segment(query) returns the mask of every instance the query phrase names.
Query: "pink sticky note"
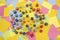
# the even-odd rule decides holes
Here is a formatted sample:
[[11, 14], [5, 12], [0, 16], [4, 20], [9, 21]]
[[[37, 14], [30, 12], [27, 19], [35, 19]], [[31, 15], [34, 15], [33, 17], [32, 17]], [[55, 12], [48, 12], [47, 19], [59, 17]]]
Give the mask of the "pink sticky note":
[[34, 2], [36, 0], [31, 0], [29, 1]]
[[58, 28], [54, 28], [56, 27], [52, 24], [50, 29], [48, 33], [50, 40], [54, 40], [56, 37], [56, 36], [60, 34], [60, 32], [56, 29]]
[[9, 16], [5, 17], [3, 17], [5, 16], [1, 17], [10, 23], [10, 27], [12, 25], [11, 22], [12, 21]]
[[11, 20], [9, 16], [5, 17], [3, 17], [4, 19], [11, 23]]
[[4, 8], [7, 6], [5, 5], [3, 6], [1, 6], [0, 9], [0, 16], [3, 16], [4, 14]]
[[24, 0], [27, 2], [28, 2], [28, 0]]
[[42, 14], [47, 14], [49, 10], [47, 8], [43, 7], [42, 8], [41, 10]]
[[33, 32], [29, 32], [28, 36], [27, 34], [28, 40], [36, 40], [35, 34]]
[[58, 10], [59, 8], [59, 6], [58, 5], [54, 5], [53, 4], [52, 9]]

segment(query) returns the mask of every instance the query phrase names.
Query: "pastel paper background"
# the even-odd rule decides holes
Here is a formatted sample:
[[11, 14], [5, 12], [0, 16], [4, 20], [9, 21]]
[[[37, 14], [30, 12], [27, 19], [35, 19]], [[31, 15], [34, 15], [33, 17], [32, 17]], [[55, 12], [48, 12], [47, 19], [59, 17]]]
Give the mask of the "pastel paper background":
[[0, 0], [0, 40], [60, 40], [60, 0]]

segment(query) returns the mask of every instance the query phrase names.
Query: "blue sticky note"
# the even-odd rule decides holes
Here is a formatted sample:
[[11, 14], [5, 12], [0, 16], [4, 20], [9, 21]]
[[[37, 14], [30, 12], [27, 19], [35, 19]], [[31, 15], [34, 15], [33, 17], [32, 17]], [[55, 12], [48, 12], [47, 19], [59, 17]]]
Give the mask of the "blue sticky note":
[[48, 0], [48, 4], [49, 3], [53, 5], [57, 4], [56, 3], [56, 0]]
[[18, 37], [18, 40], [20, 40], [22, 39]]
[[15, 7], [16, 7], [16, 2], [17, 4], [18, 0], [6, 0], [7, 7], [8, 6], [11, 4]]
[[58, 11], [57, 17], [60, 21], [60, 8]]
[[2, 34], [4, 33], [0, 32], [0, 36], [4, 35]]
[[43, 2], [43, 0], [38, 0], [38, 1], [41, 5]]

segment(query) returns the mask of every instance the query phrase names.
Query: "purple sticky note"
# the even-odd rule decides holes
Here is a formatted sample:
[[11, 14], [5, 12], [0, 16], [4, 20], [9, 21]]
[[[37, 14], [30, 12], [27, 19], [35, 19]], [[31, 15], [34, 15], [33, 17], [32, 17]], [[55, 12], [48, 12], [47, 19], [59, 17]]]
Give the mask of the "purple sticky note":
[[1, 6], [0, 9], [0, 16], [4, 16], [4, 8], [7, 6], [5, 5], [3, 6]]
[[47, 14], [49, 10], [47, 8], [43, 7], [42, 8], [41, 10], [42, 14]]

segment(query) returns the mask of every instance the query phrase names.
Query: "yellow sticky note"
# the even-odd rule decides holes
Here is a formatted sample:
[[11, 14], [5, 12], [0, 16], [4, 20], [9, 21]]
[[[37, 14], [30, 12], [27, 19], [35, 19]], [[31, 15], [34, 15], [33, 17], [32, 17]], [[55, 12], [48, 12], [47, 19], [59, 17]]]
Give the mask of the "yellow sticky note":
[[18, 0], [18, 2], [24, 1], [26, 0]]
[[58, 21], [60, 25], [60, 20], [58, 20]]
[[13, 9], [14, 9], [13, 5], [9, 5], [8, 7], [4, 8], [4, 16], [9, 16], [10, 13], [8, 12]]
[[49, 0], [45, 0], [43, 1], [47, 1]]
[[40, 28], [41, 30], [40, 25], [39, 23], [39, 30], [37, 30], [36, 34], [35, 32], [36, 38], [36, 40], [48, 40], [49, 39], [48, 34], [49, 28], [50, 30], [50, 25], [46, 26], [42, 25], [45, 27], [42, 28], [42, 32], [40, 32]]
[[51, 9], [51, 10], [48, 14], [49, 17], [53, 17], [57, 15], [58, 11], [53, 9]]
[[3, 18], [0, 24], [0, 30], [1, 32], [5, 32], [8, 28], [10, 25], [10, 23], [4, 19]]
[[0, 40], [4, 40], [4, 38], [2, 37], [0, 37]]
[[60, 36], [59, 34], [56, 38], [56, 40], [60, 40]]
[[11, 40], [9, 39], [15, 36], [17, 36], [17, 37], [19, 36], [15, 34], [12, 30], [11, 28], [10, 30], [5, 32], [3, 35], [4, 40]]
[[[37, 1], [36, 1], [32, 3], [32, 7], [37, 8], [35, 9], [39, 8], [43, 8], [38, 4], [41, 4]], [[36, 7], [36, 5], [37, 4], [40, 6]]]
[[12, 30], [11, 28], [8, 33], [9, 33], [9, 36], [14, 36], [15, 34]]
[[18, 35], [13, 35], [15, 36], [11, 36], [6, 39], [8, 40], [18, 40]]
[[36, 40], [48, 40], [49, 38], [48, 37], [48, 33], [47, 35], [48, 31], [49, 28], [46, 28], [45, 30], [45, 27], [42, 33], [38, 32], [35, 33], [36, 37]]
[[42, 7], [43, 6], [50, 10], [52, 7], [53, 6], [46, 1], [43, 1]]
[[7, 0], [0, 0], [0, 2], [5, 2]]
[[60, 0], [56, 0], [57, 5], [60, 6]]
[[0, 18], [0, 24], [2, 20], [2, 19], [1, 15]]
[[54, 24], [56, 26], [54, 27], [59, 27], [60, 26], [56, 16], [51, 18], [50, 17], [49, 22], [50, 24]]
[[23, 1], [20, 0], [17, 4], [16, 6], [18, 7], [23, 6], [27, 3], [26, 2], [22, 0]]
[[6, 5], [6, 1], [4, 0], [0, 0], [0, 6]]
[[5, 1], [4, 3], [0, 3], [0, 6], [6, 5]]

